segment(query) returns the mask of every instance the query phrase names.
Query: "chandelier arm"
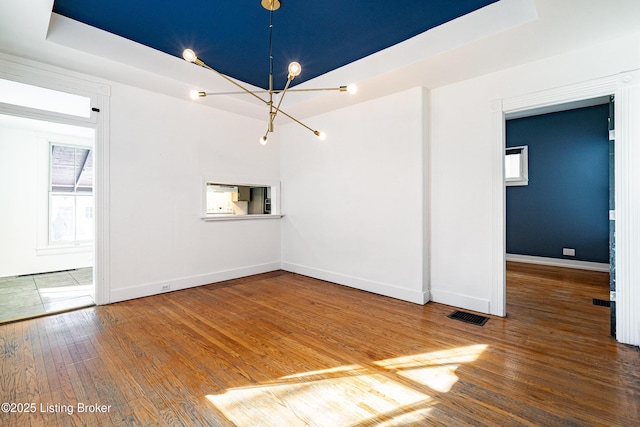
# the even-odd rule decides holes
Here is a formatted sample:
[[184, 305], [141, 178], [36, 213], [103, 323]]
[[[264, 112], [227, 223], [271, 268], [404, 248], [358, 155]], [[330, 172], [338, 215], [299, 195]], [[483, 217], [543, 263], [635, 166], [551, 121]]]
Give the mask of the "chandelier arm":
[[[205, 96], [209, 96], [228, 95], [242, 95], [248, 93], [245, 91], [233, 91], [229, 92], [204, 92]], [[253, 94], [260, 94], [265, 93], [263, 94], [267, 94], [270, 92], [267, 90], [260, 90], [258, 91], [252, 91]]]
[[[327, 88], [319, 88], [297, 89], [288, 89], [287, 92], [303, 92], [326, 91], [337, 91], [346, 92], [346, 86], [339, 86], [341, 87]], [[246, 94], [246, 91], [234, 91], [232, 92], [205, 92], [205, 96], [230, 95], [235, 95]], [[259, 90], [257, 91], [251, 91], [255, 94], [265, 93], [269, 93], [269, 90]], [[272, 90], [271, 92], [274, 94], [278, 94], [284, 92], [284, 90]]]
[[290, 115], [284, 111], [278, 108], [274, 107], [274, 108], [277, 112], [281, 113], [285, 116], [302, 126], [304, 127], [313, 133], [317, 135], [318, 135], [318, 131], [308, 126], [299, 120]]
[[317, 88], [297, 89], [290, 89], [289, 92], [305, 92], [324, 91], [337, 91], [346, 92], [348, 87], [344, 86], [339, 86], [341, 87], [323, 88]]
[[260, 97], [250, 90], [241, 85], [234, 80], [209, 66], [205, 62], [199, 61], [198, 65], [200, 65], [204, 68], [212, 71], [231, 83], [240, 88], [244, 92], [253, 96], [264, 103], [264, 104], [269, 105], [269, 102]]

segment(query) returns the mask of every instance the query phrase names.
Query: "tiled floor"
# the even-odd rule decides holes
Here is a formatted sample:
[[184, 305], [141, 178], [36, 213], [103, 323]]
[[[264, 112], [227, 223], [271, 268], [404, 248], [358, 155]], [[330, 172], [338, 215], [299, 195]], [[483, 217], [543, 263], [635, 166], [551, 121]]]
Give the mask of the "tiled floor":
[[26, 276], [8, 277], [0, 278], [0, 323], [17, 319], [38, 316], [43, 314], [56, 312], [76, 308], [94, 305], [93, 269], [89, 267], [75, 270]]

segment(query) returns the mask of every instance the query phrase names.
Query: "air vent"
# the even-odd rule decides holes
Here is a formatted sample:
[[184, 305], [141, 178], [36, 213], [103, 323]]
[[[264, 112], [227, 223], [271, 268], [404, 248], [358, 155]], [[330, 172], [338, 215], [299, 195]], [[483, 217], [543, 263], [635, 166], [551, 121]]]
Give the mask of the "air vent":
[[611, 302], [606, 300], [599, 299], [594, 298], [592, 301], [593, 305], [600, 306], [609, 307], [611, 306]]
[[488, 317], [478, 315], [466, 312], [456, 310], [447, 316], [450, 318], [468, 323], [474, 324], [479, 326], [483, 326], [489, 319]]

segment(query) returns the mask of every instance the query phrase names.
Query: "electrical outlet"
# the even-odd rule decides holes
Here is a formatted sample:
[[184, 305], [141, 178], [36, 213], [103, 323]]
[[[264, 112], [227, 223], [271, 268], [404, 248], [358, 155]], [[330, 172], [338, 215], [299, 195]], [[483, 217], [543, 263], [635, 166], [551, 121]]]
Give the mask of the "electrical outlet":
[[166, 284], [161, 286], [161, 291], [169, 291], [170, 289], [170, 284]]
[[576, 253], [575, 249], [571, 248], [563, 248], [563, 250], [562, 252], [564, 256], [575, 256], [576, 254]]

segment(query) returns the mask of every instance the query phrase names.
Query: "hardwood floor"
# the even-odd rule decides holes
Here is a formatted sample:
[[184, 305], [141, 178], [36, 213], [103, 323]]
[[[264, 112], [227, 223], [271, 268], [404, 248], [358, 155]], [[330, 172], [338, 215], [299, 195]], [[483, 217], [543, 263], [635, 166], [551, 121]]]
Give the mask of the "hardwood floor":
[[608, 299], [607, 275], [510, 263], [508, 270], [508, 318], [492, 318], [482, 327], [447, 318], [454, 308], [434, 303], [420, 306], [284, 272], [278, 272], [0, 326], [0, 401], [12, 403], [23, 413], [0, 413], [1, 426], [134, 425], [342, 426], [397, 425], [569, 425], [636, 426], [640, 419], [640, 354], [636, 348], [619, 344], [609, 337], [608, 308], [592, 305], [591, 298]]

